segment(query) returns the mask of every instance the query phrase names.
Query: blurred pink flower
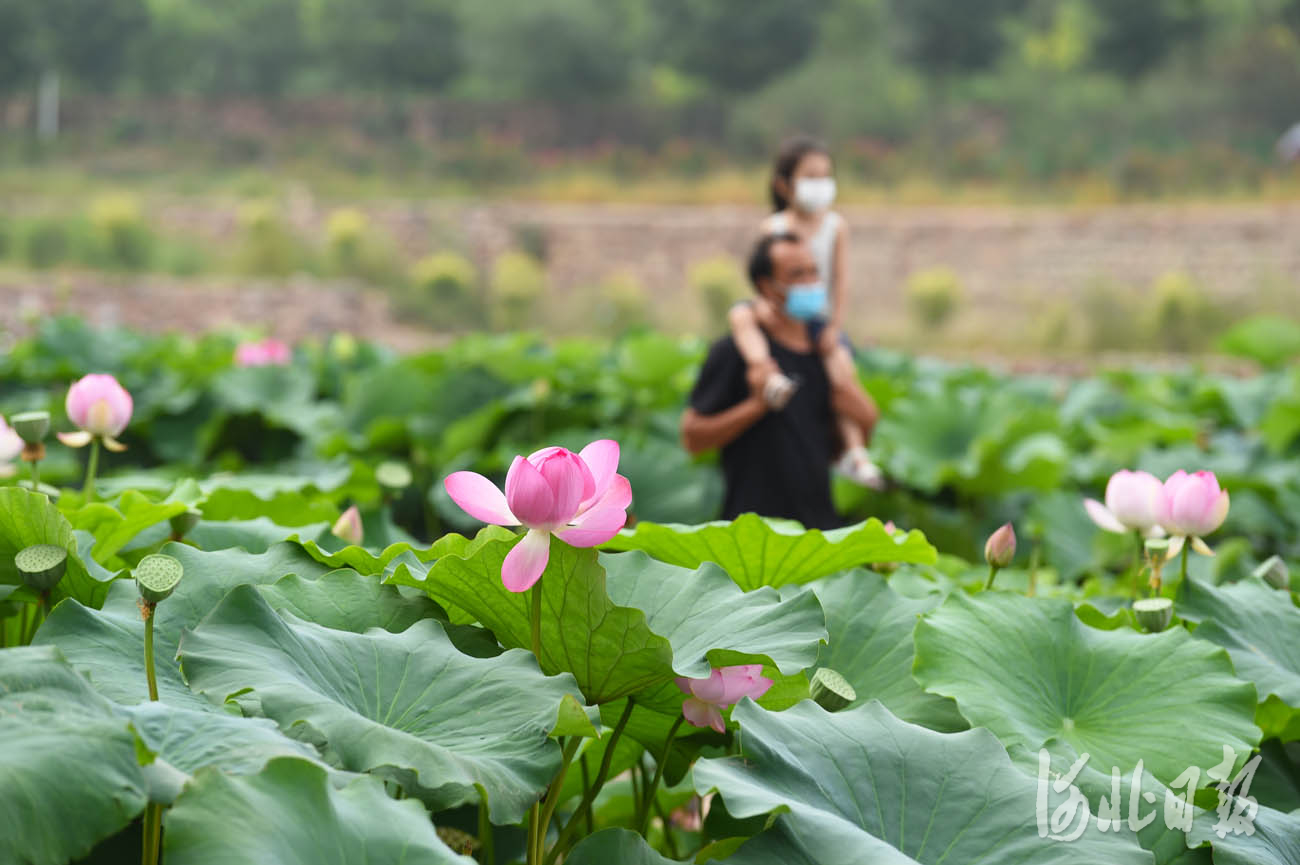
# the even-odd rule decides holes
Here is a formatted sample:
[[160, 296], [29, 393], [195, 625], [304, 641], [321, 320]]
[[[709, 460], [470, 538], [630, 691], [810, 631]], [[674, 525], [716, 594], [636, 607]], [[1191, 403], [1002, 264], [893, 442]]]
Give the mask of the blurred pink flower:
[[986, 561], [992, 566], [998, 568], [1004, 568], [1011, 564], [1016, 552], [1016, 537], [1012, 523], [1006, 523], [991, 534], [986, 543], [985, 550]]
[[509, 553], [503, 565], [502, 578], [507, 589], [513, 592], [527, 591], [540, 578], [548, 562], [551, 534], [576, 547], [595, 547], [608, 541], [624, 527], [632, 496], [629, 481], [617, 473], [620, 451], [617, 441], [601, 440], [590, 443], [578, 454], [559, 447], [547, 447], [526, 457], [516, 456], [507, 474], [504, 493], [485, 477], [473, 472], [456, 472], [446, 478], [443, 485], [452, 500], [475, 519], [502, 526], [524, 525], [529, 531]]
[[332, 534], [342, 539], [352, 545], [361, 545], [363, 538], [363, 527], [357, 506], [353, 505], [343, 512], [331, 529]]
[[11, 464], [22, 452], [24, 448], [24, 442], [17, 432], [8, 426], [4, 419], [0, 416], [0, 477], [12, 475], [16, 469]]
[[1164, 494], [1159, 522], [1172, 539], [1168, 555], [1169, 559], [1180, 553], [1184, 542], [1190, 540], [1198, 552], [1209, 553], [1209, 549], [1200, 539], [1218, 529], [1226, 519], [1230, 504], [1228, 491], [1221, 489], [1214, 472], [1200, 471], [1191, 474], [1178, 470], [1166, 480], [1163, 487]]
[[273, 338], [269, 338], [259, 341], [242, 342], [235, 350], [235, 365], [241, 367], [276, 365], [288, 365], [291, 360], [291, 350], [288, 345], [281, 341]]
[[71, 447], [82, 447], [98, 436], [109, 450], [120, 451], [126, 447], [115, 439], [129, 423], [133, 412], [133, 399], [111, 374], [89, 374], [73, 384], [67, 394], [65, 405], [69, 418], [79, 428], [78, 432], [57, 434], [60, 441]]
[[713, 669], [709, 677], [696, 679], [677, 677], [676, 683], [680, 690], [688, 695], [682, 706], [683, 714], [688, 722], [697, 727], [711, 727], [719, 733], [725, 733], [726, 727], [721, 712], [747, 696], [756, 700], [765, 694], [773, 684], [772, 680], [761, 675], [762, 666], [758, 664], [731, 666]]
[[1084, 505], [1089, 516], [1096, 525], [1106, 531], [1125, 534], [1135, 530], [1149, 536], [1162, 533], [1160, 526], [1163, 501], [1165, 496], [1164, 487], [1158, 478], [1144, 471], [1120, 470], [1111, 476], [1107, 484], [1104, 505], [1092, 499], [1085, 500]]

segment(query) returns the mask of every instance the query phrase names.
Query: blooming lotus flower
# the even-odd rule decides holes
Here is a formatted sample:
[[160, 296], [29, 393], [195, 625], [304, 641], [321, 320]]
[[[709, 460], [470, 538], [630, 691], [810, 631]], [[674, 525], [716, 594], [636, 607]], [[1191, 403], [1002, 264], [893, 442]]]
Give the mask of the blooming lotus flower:
[[73, 384], [67, 394], [65, 405], [69, 418], [80, 429], [76, 432], [58, 434], [59, 440], [69, 447], [83, 447], [97, 437], [111, 451], [123, 451], [126, 447], [115, 439], [129, 423], [133, 410], [132, 397], [111, 374], [89, 374]]
[[761, 675], [762, 666], [758, 664], [732, 666], [713, 669], [709, 677], [696, 679], [677, 677], [676, 684], [688, 697], [683, 704], [682, 711], [687, 721], [696, 727], [711, 727], [720, 734], [727, 730], [721, 712], [747, 696], [755, 700], [761, 697], [772, 685], [774, 681]]
[[332, 534], [353, 545], [359, 546], [363, 539], [363, 527], [357, 506], [353, 505], [343, 512], [331, 529]]
[[527, 591], [539, 579], [548, 562], [551, 534], [575, 547], [593, 547], [605, 543], [624, 527], [632, 497], [629, 481], [616, 473], [620, 454], [618, 442], [601, 439], [588, 445], [577, 454], [560, 447], [547, 447], [526, 457], [516, 456], [507, 474], [504, 493], [485, 477], [471, 471], [456, 472], [446, 478], [443, 485], [453, 501], [474, 518], [490, 524], [527, 527], [527, 535], [507, 554], [501, 576], [507, 589], [513, 592]]
[[1159, 479], [1147, 472], [1139, 471], [1120, 470], [1111, 476], [1107, 484], [1104, 505], [1092, 499], [1085, 499], [1084, 506], [1089, 516], [1098, 527], [1111, 532], [1125, 534], [1135, 530], [1147, 536], [1163, 534], [1160, 526], [1162, 510], [1165, 495], [1164, 486]]
[[288, 345], [281, 341], [273, 338], [269, 338], [259, 341], [242, 342], [235, 350], [235, 365], [241, 367], [276, 365], [288, 365], [291, 360], [291, 351]]
[[0, 416], [0, 477], [12, 475], [16, 471], [12, 463], [22, 452], [24, 448], [24, 442], [17, 432], [8, 426], [4, 419]]
[[1220, 487], [1216, 477], [1212, 472], [1200, 471], [1190, 475], [1180, 469], [1165, 481], [1160, 520], [1162, 527], [1172, 537], [1167, 557], [1172, 558], [1180, 552], [1185, 542], [1190, 542], [1196, 551], [1208, 555], [1213, 554], [1200, 538], [1217, 530], [1225, 520], [1230, 505], [1228, 492]]

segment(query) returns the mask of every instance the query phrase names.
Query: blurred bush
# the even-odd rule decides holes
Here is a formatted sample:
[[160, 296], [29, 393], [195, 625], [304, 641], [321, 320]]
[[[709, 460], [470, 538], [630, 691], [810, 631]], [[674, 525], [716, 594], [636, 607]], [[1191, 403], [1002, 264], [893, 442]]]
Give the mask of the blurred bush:
[[73, 231], [67, 221], [51, 216], [36, 218], [22, 227], [20, 243], [24, 261], [30, 266], [37, 269], [47, 269], [63, 263], [71, 257], [73, 250]]
[[238, 218], [241, 234], [239, 246], [235, 256], [236, 268], [242, 272], [256, 275], [285, 276], [305, 268], [309, 257], [302, 245], [292, 234], [283, 221], [276, 205], [272, 202], [263, 200], [246, 203], [239, 210]]
[[441, 329], [451, 329], [482, 324], [483, 311], [479, 274], [471, 261], [456, 252], [444, 251], [419, 259], [411, 268], [407, 290], [403, 294], [400, 306], [405, 310], [420, 317]]
[[1244, 320], [1231, 327], [1218, 341], [1218, 348], [1225, 353], [1250, 359], [1267, 368], [1279, 368], [1300, 357], [1300, 322], [1275, 315], [1259, 315]]
[[1079, 302], [1083, 347], [1091, 351], [1124, 350], [1154, 350], [1143, 331], [1139, 295], [1130, 288], [1105, 280], [1092, 280], [1082, 291]]
[[491, 301], [491, 319], [494, 327], [504, 330], [524, 329], [535, 325], [534, 313], [546, 287], [546, 276], [543, 267], [537, 260], [523, 252], [510, 251], [501, 255], [493, 264], [490, 287]]
[[1228, 322], [1223, 319], [1224, 311], [1218, 309], [1205, 290], [1188, 275], [1180, 272], [1171, 272], [1160, 276], [1152, 287], [1149, 311], [1148, 334], [1152, 341], [1151, 348], [1174, 352], [1191, 352], [1207, 348]]
[[958, 276], [949, 268], [937, 267], [923, 270], [913, 274], [908, 280], [905, 289], [908, 307], [920, 328], [924, 330], [934, 330], [942, 328], [948, 321], [961, 303], [962, 289]]
[[631, 271], [621, 270], [608, 275], [600, 284], [592, 311], [592, 323], [600, 332], [616, 335], [651, 322], [650, 296], [638, 278]]
[[100, 198], [92, 202], [89, 213], [92, 243], [91, 258], [111, 269], [134, 271], [147, 270], [151, 263], [155, 247], [155, 239], [141, 212], [138, 202], [130, 196], [114, 195]]
[[353, 208], [342, 208], [331, 212], [326, 223], [326, 261], [329, 274], [359, 279], [378, 285], [397, 285], [402, 281], [399, 269], [395, 263], [398, 257], [390, 242], [372, 225], [365, 213]]
[[720, 331], [727, 329], [727, 314], [732, 305], [749, 295], [749, 284], [738, 262], [730, 257], [721, 255], [696, 262], [689, 269], [687, 279], [691, 293], [698, 298], [707, 314], [709, 331]]

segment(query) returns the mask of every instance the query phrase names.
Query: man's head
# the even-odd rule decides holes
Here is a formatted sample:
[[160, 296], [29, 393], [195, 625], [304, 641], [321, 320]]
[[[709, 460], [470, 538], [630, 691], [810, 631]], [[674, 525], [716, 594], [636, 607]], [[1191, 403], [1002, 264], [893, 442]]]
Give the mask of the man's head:
[[810, 249], [798, 236], [791, 233], [780, 233], [765, 236], [758, 241], [751, 254], [748, 265], [748, 275], [755, 292], [769, 301], [778, 310], [784, 309], [789, 290], [792, 286], [816, 283], [818, 279], [818, 270]]

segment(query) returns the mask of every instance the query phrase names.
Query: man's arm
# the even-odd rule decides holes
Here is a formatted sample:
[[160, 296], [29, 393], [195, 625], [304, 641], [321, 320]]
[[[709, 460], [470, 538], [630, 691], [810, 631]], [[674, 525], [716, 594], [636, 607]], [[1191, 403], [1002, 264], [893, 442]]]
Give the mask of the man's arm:
[[693, 455], [712, 449], [724, 447], [736, 439], [761, 418], [768, 409], [760, 396], [752, 395], [743, 401], [716, 414], [704, 415], [689, 407], [685, 412], [681, 424], [681, 439], [686, 450]]
[[855, 387], [850, 383], [832, 383], [831, 394], [832, 408], [837, 415], [848, 418], [861, 428], [868, 442], [879, 418], [879, 409], [867, 393], [860, 387]]

